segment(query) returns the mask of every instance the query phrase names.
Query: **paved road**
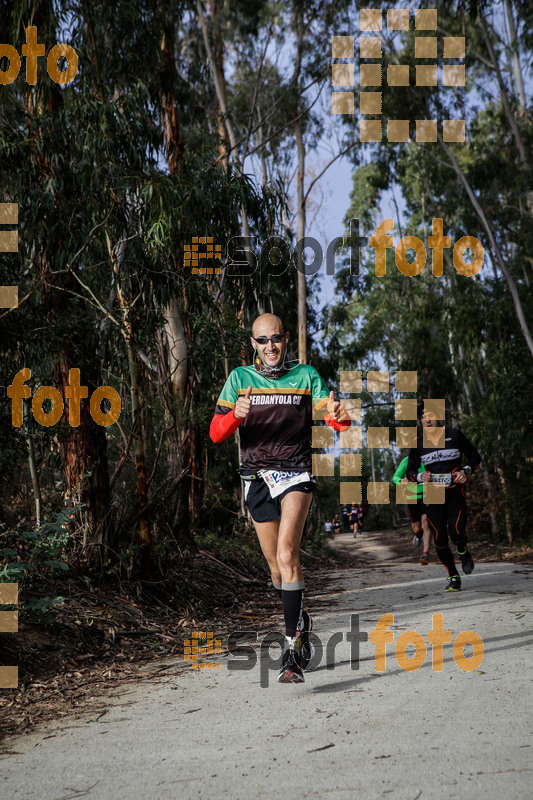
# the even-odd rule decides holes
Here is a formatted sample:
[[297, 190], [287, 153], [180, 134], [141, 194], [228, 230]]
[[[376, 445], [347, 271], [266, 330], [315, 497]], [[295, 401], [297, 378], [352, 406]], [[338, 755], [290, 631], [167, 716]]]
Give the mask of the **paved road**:
[[[376, 561], [376, 566], [333, 572], [326, 592], [314, 599], [315, 627], [322, 643], [343, 638], [336, 646], [331, 670], [323, 662], [299, 685], [279, 685], [274, 670], [228, 670], [228, 656], [220, 658], [222, 668], [194, 671], [184, 664], [171, 664], [166, 677], [156, 682], [143, 682], [114, 693], [103, 711], [50, 724], [33, 735], [8, 740], [8, 752], [0, 759], [0, 797], [18, 800], [64, 800], [86, 796], [90, 800], [150, 800], [157, 798], [301, 798], [425, 800], [484, 798], [524, 800], [533, 798], [532, 674], [533, 654], [533, 566], [497, 563], [478, 564], [474, 573], [464, 579], [462, 593], [444, 594], [446, 578], [441, 565], [420, 566], [395, 560], [376, 534], [368, 534], [355, 543], [346, 535], [338, 537], [338, 547], [358, 550]], [[375, 659], [379, 646], [370, 640], [359, 642], [359, 664], [345, 633], [359, 621], [360, 631], [370, 633], [384, 614], [392, 613], [393, 644], [387, 643], [385, 671], [377, 671]], [[467, 671], [454, 661], [452, 642], [465, 630], [473, 631], [484, 643], [484, 660], [475, 670]], [[450, 630], [452, 643], [444, 644], [442, 671], [434, 671], [428, 636], [435, 614], [442, 614], [444, 629]], [[413, 644], [394, 652], [401, 633], [414, 630], [420, 660], [426, 647], [425, 661], [416, 672], [401, 668], [415, 652]], [[480, 657], [479, 639], [475, 647], [456, 648], [456, 658], [464, 668]]]

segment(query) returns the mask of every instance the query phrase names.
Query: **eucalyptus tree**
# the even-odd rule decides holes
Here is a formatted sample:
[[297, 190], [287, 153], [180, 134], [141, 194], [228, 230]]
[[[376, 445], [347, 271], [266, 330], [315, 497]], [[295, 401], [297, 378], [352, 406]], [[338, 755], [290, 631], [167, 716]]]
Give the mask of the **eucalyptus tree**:
[[[443, 277], [432, 276], [430, 253], [424, 273], [409, 278], [397, 272], [393, 250], [388, 251], [386, 277], [371, 276], [372, 264], [359, 280], [345, 273], [338, 278], [345, 297], [327, 317], [332, 344], [345, 359], [351, 353], [363, 363], [379, 356], [388, 363], [392, 356], [399, 368], [418, 370], [420, 394], [445, 397], [454, 421], [463, 425], [476, 440], [484, 457], [484, 481], [487, 494], [498, 494], [509, 539], [513, 530], [525, 532], [523, 517], [513, 511], [529, 499], [530, 464], [526, 456], [533, 430], [527, 387], [531, 379], [531, 306], [529, 298], [531, 237], [530, 210], [531, 169], [529, 164], [532, 130], [526, 84], [521, 78], [521, 66], [531, 58], [530, 10], [527, 4], [508, 2], [465, 9], [461, 4], [438, 7], [438, 34], [466, 38], [466, 88], [415, 87], [415, 41], [429, 32], [382, 33], [384, 75], [389, 65], [409, 64], [411, 85], [383, 90], [382, 126], [385, 133], [388, 119], [437, 119], [440, 127], [443, 120], [461, 116], [466, 120], [466, 143], [445, 142], [440, 131], [435, 142], [387, 143], [367, 145], [362, 164], [356, 163], [352, 204], [347, 216], [364, 222], [364, 233], [372, 232], [381, 220], [392, 215], [383, 210], [383, 199], [393, 200], [399, 238], [409, 233], [427, 242], [433, 219], [442, 219], [451, 245], [445, 252]], [[455, 242], [464, 235], [475, 237], [484, 244], [484, 267], [475, 277], [465, 277], [454, 268], [452, 253]], [[507, 396], [513, 396], [517, 415], [504, 412]], [[344, 324], [344, 335], [331, 331], [333, 322]], [[398, 205], [395, 194], [403, 195]]]

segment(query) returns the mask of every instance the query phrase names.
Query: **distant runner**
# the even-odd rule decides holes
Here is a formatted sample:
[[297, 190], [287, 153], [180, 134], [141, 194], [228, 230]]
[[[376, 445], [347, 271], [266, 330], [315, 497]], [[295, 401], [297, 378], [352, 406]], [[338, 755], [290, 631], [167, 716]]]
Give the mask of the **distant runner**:
[[351, 511], [351, 506], [344, 505], [342, 509], [343, 529], [345, 533], [349, 532], [349, 528]]
[[337, 430], [345, 430], [350, 424], [349, 416], [314, 368], [307, 365], [288, 366], [287, 345], [289, 336], [280, 318], [271, 314], [264, 314], [253, 322], [251, 343], [255, 352], [253, 366], [239, 367], [232, 371], [221, 392], [210, 428], [210, 436], [215, 443], [221, 442], [238, 429], [241, 443], [241, 476], [244, 482], [244, 496], [252, 517], [261, 548], [270, 568], [273, 586], [282, 600], [287, 644], [278, 681], [283, 682], [304, 681], [303, 672], [313, 657], [313, 648], [309, 640], [309, 633], [312, 629], [312, 618], [303, 608], [304, 581], [299, 559], [299, 547], [316, 480], [312, 475], [311, 436], [313, 421], [313, 407], [325, 413], [325, 422]]
[[[423, 447], [423, 436], [417, 437], [417, 446], [410, 451], [406, 473], [408, 480], [422, 483], [433, 482], [445, 485], [445, 503], [439, 504], [426, 504], [428, 521], [434, 537], [437, 553], [450, 578], [445, 591], [459, 591], [461, 587], [461, 579], [457, 571], [453, 555], [448, 544], [448, 533], [455, 546], [461, 561], [464, 574], [470, 575], [474, 568], [474, 562], [468, 549], [466, 533], [467, 508], [464, 493], [464, 485], [467, 475], [471, 475], [481, 461], [481, 455], [463, 433], [456, 429], [445, 427], [443, 442], [438, 442], [442, 430], [434, 413], [425, 411], [420, 406], [418, 415], [431, 443], [428, 447]], [[418, 473], [421, 462], [425, 463], [426, 471]], [[461, 467], [463, 454], [467, 462], [466, 467]]]
[[354, 528], [353, 526], [354, 534], [354, 539], [358, 533], [362, 533], [363, 522], [364, 516], [364, 512], [362, 504], [359, 504], [355, 509], [353, 513], [355, 515]]
[[[413, 546], [418, 547], [422, 538], [423, 541], [423, 552], [419, 559], [420, 564], [427, 565], [429, 562], [429, 557], [431, 537], [431, 532], [429, 527], [425, 505], [423, 499], [423, 487], [422, 483], [417, 483], [416, 487], [411, 487], [411, 489], [416, 491], [416, 503], [406, 503], [406, 508], [414, 536], [413, 539]], [[406, 473], [408, 461], [407, 455], [399, 464], [392, 478], [393, 484], [408, 483]], [[419, 473], [427, 471], [425, 465], [421, 464], [419, 468]]]

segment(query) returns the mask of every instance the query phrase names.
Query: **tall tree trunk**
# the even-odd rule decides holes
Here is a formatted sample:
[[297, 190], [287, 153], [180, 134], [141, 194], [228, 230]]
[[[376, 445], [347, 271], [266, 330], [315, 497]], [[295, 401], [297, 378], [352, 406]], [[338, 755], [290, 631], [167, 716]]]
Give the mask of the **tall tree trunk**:
[[483, 463], [482, 463], [480, 467], [482, 477], [486, 490], [490, 505], [489, 515], [491, 527], [491, 541], [497, 541], [498, 537], [498, 529], [497, 518], [494, 509], [495, 505], [494, 494], [490, 480], [490, 477], [487, 469]]
[[502, 503], [504, 511], [505, 522], [507, 539], [510, 545], [514, 540], [512, 528], [512, 521], [509, 502], [509, 498], [507, 484], [504, 473], [504, 470], [497, 464], [496, 469], [502, 488]]
[[[100, 364], [93, 361], [96, 348], [93, 329], [85, 327], [69, 332], [68, 339], [62, 342], [56, 337], [50, 353], [56, 387], [62, 395], [65, 405], [61, 424], [60, 447], [66, 495], [70, 502], [84, 504], [84, 508], [78, 513], [76, 521], [83, 533], [84, 555], [94, 567], [100, 563], [102, 546], [107, 543], [110, 530], [109, 482], [107, 459], [107, 444], [105, 430], [91, 418], [88, 401], [80, 403], [80, 427], [71, 427], [68, 420], [68, 403], [65, 403], [64, 388], [69, 382], [69, 368], [81, 368], [83, 381], [92, 392], [100, 382]], [[52, 241], [35, 248], [35, 262], [43, 280], [42, 300], [49, 326], [55, 329], [62, 319], [61, 301], [63, 294], [59, 289], [76, 289], [71, 276], [54, 274], [54, 248], [60, 244]], [[32, 88], [24, 92], [28, 118], [32, 118], [32, 139], [40, 139], [39, 119], [60, 111], [63, 103], [62, 89], [53, 82], [42, 80], [38, 90]], [[52, 0], [35, 3], [25, 24], [37, 26], [39, 41], [56, 40], [56, 20]], [[30, 152], [38, 171], [44, 177], [55, 174], [57, 167], [50, 163], [43, 141]], [[80, 365], [80, 352], [86, 360], [84, 365]]]
[[470, 201], [486, 234], [499, 268], [504, 276], [510, 292], [519, 326], [532, 357], [533, 357], [533, 339], [526, 320], [516, 284], [506, 264], [487, 218], [455, 156], [438, 133], [438, 140], [450, 160], [452, 166], [464, 186]]
[[494, 49], [490, 33], [483, 14], [479, 9], [479, 16], [483, 34], [490, 58], [492, 62], [500, 90], [500, 95], [502, 102], [503, 108], [507, 117], [515, 143], [522, 160], [527, 163], [526, 149], [523, 141], [514, 115], [511, 106], [506, 86], [502, 76], [497, 56]]
[[305, 236], [306, 220], [306, 211], [304, 195], [305, 155], [302, 126], [302, 120], [300, 117], [295, 124], [295, 135], [297, 143], [298, 157], [297, 188], [297, 237], [300, 244], [297, 248], [297, 258], [300, 262], [297, 277], [298, 337], [298, 355], [300, 363], [307, 364], [307, 343], [306, 339], [307, 333], [306, 293], [305, 257], [303, 245], [303, 240]]
[[306, 292], [305, 257], [303, 243], [306, 227], [306, 197], [304, 188], [305, 170], [305, 148], [303, 136], [303, 125], [300, 74], [303, 50], [304, 36], [304, 4], [300, 0], [296, 0], [294, 7], [297, 48], [295, 63], [292, 79], [292, 83], [298, 93], [297, 116], [294, 127], [298, 158], [297, 183], [297, 235], [298, 241], [296, 255], [299, 266], [297, 278], [298, 345], [298, 354], [300, 363], [307, 364], [307, 325]]
[[138, 528], [138, 539], [144, 552], [150, 548], [151, 543], [149, 525], [145, 513], [145, 509], [148, 503], [144, 432], [141, 417], [140, 385], [138, 359], [131, 323], [126, 312], [125, 327], [123, 334], [126, 346], [131, 386], [132, 424], [134, 428], [134, 438], [133, 436], [136, 477], [137, 500], [136, 505], [136, 512]]
[[188, 370], [187, 364], [188, 360], [188, 347], [178, 306], [176, 300], [172, 298], [164, 309], [166, 339], [168, 348], [168, 358], [169, 380], [175, 395], [184, 401], [186, 394]]
[[509, 31], [509, 46], [511, 50], [511, 61], [513, 74], [515, 82], [520, 115], [525, 116], [527, 108], [525, 91], [521, 67], [519, 57], [518, 42], [515, 24], [511, 4], [508, 0], [504, 0], [504, 5]]
[[[509, 124], [520, 158], [525, 166], [528, 166], [528, 152], [525, 145], [516, 119], [512, 109], [508, 94], [507, 88], [503, 79], [497, 55], [494, 48], [491, 36], [491, 32], [488, 27], [480, 7], [479, 14], [483, 34], [496, 75], [500, 91], [500, 95], [504, 111], [508, 120]], [[527, 203], [530, 215], [533, 215], [533, 192], [527, 190], [526, 195]], [[518, 59], [517, 48], [515, 39], [514, 46], [514, 53]], [[521, 82], [520, 66], [518, 62], [518, 76]], [[514, 29], [514, 23], [511, 14], [510, 17]]]
[[148, 501], [144, 433], [141, 417], [140, 387], [138, 357], [131, 317], [131, 303], [124, 290], [124, 284], [126, 277], [123, 270], [123, 264], [126, 246], [123, 241], [115, 248], [106, 232], [107, 248], [116, 278], [117, 297], [122, 315], [122, 324], [121, 329], [126, 348], [129, 370], [134, 452], [136, 476], [136, 507], [137, 539], [141, 549], [140, 565], [142, 577], [150, 577], [151, 546], [150, 529], [145, 511]]
[[41, 525], [41, 492], [38, 472], [36, 463], [34, 441], [31, 416], [29, 409], [29, 401], [23, 401], [23, 418], [24, 430], [28, 448], [28, 462], [29, 466], [35, 505], [36, 515], [36, 524], [37, 530]]
[[[176, 494], [171, 514], [171, 526], [178, 545], [186, 550], [195, 548], [190, 526], [191, 511], [195, 511], [201, 504], [200, 488], [202, 483], [191, 478], [201, 475], [201, 460], [197, 457], [198, 445], [198, 431], [191, 418], [197, 394], [196, 381], [190, 370], [189, 355], [192, 333], [184, 323], [178, 300], [173, 296], [163, 308], [167, 363], [164, 368], [169, 378], [163, 389], [166, 406], [165, 418], [169, 432], [167, 439], [167, 463], [169, 476], [177, 481]], [[162, 111], [165, 122], [164, 137], [170, 175], [177, 175], [183, 168], [183, 143], [181, 139], [176, 95], [175, 44], [174, 32], [170, 22], [165, 29], [161, 43], [162, 61], [162, 71], [161, 78], [163, 89]], [[182, 267], [176, 256], [173, 263], [177, 275]], [[184, 294], [182, 308], [186, 308], [187, 299]], [[160, 0], [159, 7], [166, 7], [166, 2]]]
[[[217, 62], [211, 46], [201, 0], [197, 0], [197, 10], [205, 48], [212, 76], [216, 95], [220, 111], [223, 117], [225, 127], [238, 174], [243, 175], [242, 165], [238, 159], [238, 149], [237, 142], [231, 119], [229, 117], [226, 100], [226, 89], [223, 63]], [[249, 240], [251, 233], [247, 212], [245, 208], [241, 206], [240, 213], [243, 236]], [[252, 280], [251, 285], [259, 314], [264, 313], [264, 305]], [[252, 273], [253, 266], [252, 255], [247, 248], [246, 257]], [[245, 298], [244, 284], [242, 295]], [[242, 309], [244, 312], [244, 303]]]
[[[214, 60], [222, 93], [224, 98], [224, 103], [227, 100], [223, 58], [223, 42], [221, 34], [218, 7], [218, 0], [210, 0], [210, 10], [211, 16], [214, 21]], [[225, 120], [222, 108], [219, 103], [217, 115], [217, 131], [219, 139], [218, 143], [221, 165], [227, 166], [229, 155], [227, 145], [229, 138], [226, 131]]]
[[[94, 567], [101, 566], [105, 559], [106, 549], [109, 543], [110, 517], [109, 477], [107, 459], [107, 445], [105, 428], [97, 424], [90, 413], [89, 398], [80, 402], [80, 424], [73, 428], [69, 423], [68, 401], [65, 404], [62, 421], [63, 429], [60, 439], [60, 452], [62, 457], [66, 488], [66, 496], [71, 504], [83, 506], [77, 515], [82, 524], [84, 557]], [[64, 399], [65, 388], [69, 383], [70, 362], [63, 360], [54, 366], [54, 382]], [[83, 385], [87, 385], [89, 397], [97, 387], [80, 371]]]

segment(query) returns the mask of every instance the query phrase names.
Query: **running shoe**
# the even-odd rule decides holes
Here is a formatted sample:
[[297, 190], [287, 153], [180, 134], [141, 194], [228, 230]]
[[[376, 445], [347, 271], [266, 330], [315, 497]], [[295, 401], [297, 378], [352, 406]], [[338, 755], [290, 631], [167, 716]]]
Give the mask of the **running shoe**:
[[301, 646], [298, 646], [299, 638], [294, 637], [290, 640], [288, 648], [283, 655], [282, 662], [282, 666], [278, 678], [278, 682], [304, 682], [304, 677], [301, 664], [300, 649]]
[[457, 554], [459, 555], [462, 565], [462, 569], [465, 575], [468, 575], [472, 573], [475, 565], [467, 546], [462, 553], [457, 549]]
[[425, 565], [427, 565], [429, 562], [429, 553], [425, 553], [425, 552], [420, 556], [419, 560], [420, 564]]
[[313, 620], [310, 614], [305, 611], [303, 611], [298, 623], [296, 633], [299, 638], [301, 643], [300, 648], [300, 655], [301, 665], [303, 670], [307, 669], [314, 656], [315, 650], [309, 639], [309, 634], [313, 628]]
[[448, 584], [446, 587], [447, 592], [457, 591], [461, 591], [461, 579], [459, 575], [451, 576]]
[[416, 535], [413, 538], [413, 545], [415, 548], [419, 547], [419, 546], [421, 542], [421, 537], [420, 537]]

